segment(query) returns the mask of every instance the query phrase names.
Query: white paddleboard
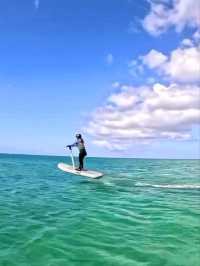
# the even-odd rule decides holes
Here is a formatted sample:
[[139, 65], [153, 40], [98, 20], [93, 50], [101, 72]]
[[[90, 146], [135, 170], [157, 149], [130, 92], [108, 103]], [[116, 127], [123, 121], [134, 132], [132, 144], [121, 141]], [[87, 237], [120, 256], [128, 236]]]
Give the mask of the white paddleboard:
[[86, 170], [78, 171], [74, 169], [72, 165], [70, 165], [63, 163], [59, 163], [58, 166], [59, 169], [63, 171], [77, 175], [86, 176], [86, 177], [93, 178], [93, 179], [102, 177], [104, 174], [99, 172], [90, 170]]

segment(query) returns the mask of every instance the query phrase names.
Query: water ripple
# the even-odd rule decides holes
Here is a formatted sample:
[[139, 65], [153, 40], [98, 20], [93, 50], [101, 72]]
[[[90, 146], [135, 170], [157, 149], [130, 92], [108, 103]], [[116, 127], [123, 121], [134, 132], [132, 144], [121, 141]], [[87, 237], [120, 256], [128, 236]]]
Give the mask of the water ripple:
[[200, 179], [198, 174], [200, 169], [198, 161], [140, 160], [91, 158], [88, 162], [88, 168], [93, 168], [106, 173], [105, 178], [98, 180], [91, 180], [76, 176], [66, 174], [56, 169], [57, 163], [65, 158], [34, 156], [0, 156], [0, 266], [90, 266], [158, 266], [162, 265], [169, 266], [197, 266], [200, 259], [199, 252], [200, 239], [199, 235], [200, 225], [200, 212], [199, 208], [200, 198], [199, 190], [200, 186]]

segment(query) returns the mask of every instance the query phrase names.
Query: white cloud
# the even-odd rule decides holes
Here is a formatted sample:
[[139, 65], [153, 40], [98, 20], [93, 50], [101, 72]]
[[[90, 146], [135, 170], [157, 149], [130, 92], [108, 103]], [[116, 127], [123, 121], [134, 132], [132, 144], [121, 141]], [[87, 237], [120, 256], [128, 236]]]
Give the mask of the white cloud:
[[129, 91], [130, 89], [130, 87], [128, 86], [122, 86], [120, 94], [115, 94], [115, 93], [110, 95], [108, 99], [108, 100], [111, 104], [115, 104], [117, 106], [122, 108], [126, 108], [133, 105], [137, 100], [137, 99], [136, 95], [130, 95]]
[[123, 145], [119, 145], [121, 144], [118, 142], [112, 141], [114, 142], [110, 142], [107, 140], [94, 140], [93, 143], [98, 146], [100, 147], [104, 147], [110, 150], [114, 150], [123, 151], [127, 148]]
[[147, 83], [150, 84], [156, 83], [155, 82], [155, 78], [153, 77], [148, 77], [147, 79]]
[[200, 39], [200, 30], [197, 30], [193, 35], [194, 40], [198, 42]]
[[180, 32], [187, 26], [195, 28], [200, 26], [200, 5], [198, 0], [171, 0], [173, 1], [167, 0], [149, 0], [151, 6], [149, 14], [145, 17], [142, 23], [145, 30], [151, 34], [157, 36], [164, 32], [171, 27], [175, 27], [176, 31]]
[[116, 83], [115, 81], [112, 85], [113, 88], [117, 88], [120, 87], [120, 83], [116, 81]]
[[[183, 41], [184, 45], [180, 48], [178, 48], [171, 52], [170, 56], [167, 56], [160, 52], [155, 50], [151, 50], [148, 54], [139, 57], [139, 60], [143, 62], [141, 63], [149, 68], [157, 70], [157, 72], [163, 76], [168, 77], [171, 81], [186, 82], [192, 83], [200, 81], [200, 47], [194, 46], [190, 47], [189, 45], [193, 45], [190, 39], [186, 39]], [[137, 64], [141, 64], [138, 60]]]
[[144, 72], [144, 68], [143, 65], [137, 63], [139, 62], [136, 60], [132, 60], [128, 65], [129, 69], [129, 73], [134, 77], [138, 77], [138, 75], [142, 74]]
[[113, 63], [114, 61], [114, 56], [112, 54], [108, 54], [106, 57], [106, 61], [108, 65], [109, 63], [109, 65]]
[[183, 82], [196, 82], [200, 80], [200, 48], [198, 47], [190, 47], [188, 48], [179, 48], [173, 51], [172, 52], [169, 61], [164, 65], [163, 69], [164, 73], [170, 77], [171, 79]]
[[163, 64], [163, 63], [167, 61], [167, 56], [166, 56], [160, 52], [157, 51], [153, 49], [147, 54], [148, 55], [142, 56], [139, 58], [142, 60], [143, 64], [147, 65], [150, 68], [154, 68], [158, 67]]
[[40, 4], [40, 0], [34, 0], [34, 5], [36, 9], [38, 9]]
[[95, 138], [94, 142], [96, 145], [103, 146], [109, 149], [125, 149], [136, 142], [143, 143], [150, 140], [159, 139], [186, 139], [190, 138], [192, 126], [200, 122], [199, 98], [200, 94], [199, 87], [193, 85], [181, 86], [174, 84], [167, 87], [158, 83], [151, 87], [144, 87], [136, 88], [128, 86], [122, 86], [120, 91], [112, 94], [107, 100], [106, 104], [95, 111], [89, 124], [85, 130]]
[[193, 45], [193, 43], [191, 39], [184, 39], [181, 44], [186, 47], [192, 47]]
[[137, 66], [137, 60], [132, 60], [128, 65], [129, 67], [133, 67]]
[[131, 21], [129, 24], [128, 32], [131, 33], [139, 33], [140, 32], [141, 24], [139, 20], [133, 20], [135, 21]]

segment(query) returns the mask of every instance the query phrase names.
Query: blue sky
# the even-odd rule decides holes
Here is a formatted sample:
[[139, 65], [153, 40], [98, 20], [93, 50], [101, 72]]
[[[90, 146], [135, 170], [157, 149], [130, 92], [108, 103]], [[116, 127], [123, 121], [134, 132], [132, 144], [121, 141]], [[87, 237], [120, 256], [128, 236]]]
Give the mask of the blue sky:
[[[199, 158], [198, 142], [197, 109], [195, 105], [195, 95], [199, 81], [195, 71], [187, 74], [187, 67], [183, 68], [182, 73], [177, 73], [172, 53], [178, 57], [181, 48], [182, 56], [186, 58], [196, 52], [198, 35], [198, 25], [195, 15], [190, 14], [186, 17], [180, 16], [180, 20], [175, 20], [172, 11], [177, 9], [177, 1], [160, 1], [160, 7], [153, 2], [137, 0], [82, 1], [48, 0], [35, 1], [31, 0], [21, 1], [12, 0], [0, 2], [0, 29], [1, 33], [0, 52], [0, 117], [1, 121], [0, 142], [0, 152], [17, 153], [50, 154], [65, 154], [64, 146], [73, 141], [75, 132], [82, 132], [86, 140], [89, 156], [112, 156], [178, 158]], [[174, 119], [173, 130], [171, 125], [167, 122], [161, 126], [156, 124], [153, 129], [149, 124], [151, 117], [141, 123], [143, 118], [139, 119], [139, 115], [150, 106], [148, 100], [164, 102], [153, 88], [158, 83], [170, 89], [166, 97], [175, 97], [181, 90], [180, 102], [186, 98], [190, 100], [182, 107], [173, 107], [183, 113], [170, 115], [166, 121]], [[163, 19], [160, 25], [156, 16], [163, 13], [162, 8], [166, 3], [170, 4], [167, 11], [172, 18], [170, 22]], [[119, 119], [114, 126], [107, 113], [109, 106]], [[166, 110], [166, 106], [159, 109], [147, 110], [155, 113], [155, 120], [160, 110]], [[149, 90], [153, 91], [145, 99], [140, 95]], [[181, 8], [187, 7], [187, 0], [181, 0], [182, 4]], [[125, 121], [128, 115], [138, 120]], [[142, 102], [137, 113], [135, 106]], [[181, 121], [177, 121], [177, 116], [184, 116]], [[184, 115], [191, 111], [189, 118]], [[176, 84], [176, 87], [171, 89], [171, 84]], [[190, 40], [193, 44], [186, 41], [182, 44], [183, 40]], [[100, 109], [103, 116], [99, 119]], [[137, 102], [129, 100], [137, 98]], [[175, 104], [170, 102], [167, 107]]]

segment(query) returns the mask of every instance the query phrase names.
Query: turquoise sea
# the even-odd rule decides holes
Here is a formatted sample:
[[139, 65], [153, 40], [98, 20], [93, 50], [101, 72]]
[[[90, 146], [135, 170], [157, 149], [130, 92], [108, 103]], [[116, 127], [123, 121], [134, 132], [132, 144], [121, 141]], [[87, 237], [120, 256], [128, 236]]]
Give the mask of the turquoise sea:
[[130, 159], [87, 158], [87, 167], [104, 172], [105, 176], [97, 181], [65, 173], [56, 168], [58, 162], [70, 162], [70, 158], [64, 157], [44, 156], [2, 155], [0, 157], [0, 266], [200, 266], [200, 165], [198, 160], [166, 160]]

